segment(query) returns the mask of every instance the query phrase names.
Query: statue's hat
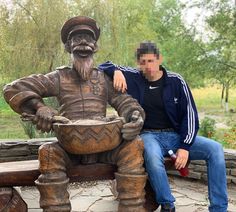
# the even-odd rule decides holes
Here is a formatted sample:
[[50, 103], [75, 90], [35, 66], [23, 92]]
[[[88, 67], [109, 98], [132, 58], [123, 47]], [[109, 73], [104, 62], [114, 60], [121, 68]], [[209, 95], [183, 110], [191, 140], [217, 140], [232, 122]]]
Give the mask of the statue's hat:
[[82, 31], [85, 32], [90, 32], [95, 40], [97, 41], [100, 35], [100, 29], [95, 20], [89, 17], [85, 16], [76, 16], [66, 21], [62, 27], [61, 32], [61, 39], [63, 43], [67, 43], [66, 42], [70, 37], [70, 36], [76, 32]]

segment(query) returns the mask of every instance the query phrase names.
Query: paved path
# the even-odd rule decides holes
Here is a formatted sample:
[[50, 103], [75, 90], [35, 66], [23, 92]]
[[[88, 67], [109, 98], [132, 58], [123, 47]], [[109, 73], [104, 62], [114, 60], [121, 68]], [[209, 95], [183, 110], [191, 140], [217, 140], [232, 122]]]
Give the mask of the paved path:
[[[110, 190], [109, 181], [99, 181], [97, 182], [91, 182], [71, 184], [69, 189], [73, 212], [113, 212], [117, 211], [118, 203], [114, 198]], [[173, 194], [176, 198], [176, 211], [181, 212], [208, 212], [207, 205], [208, 205], [207, 198], [207, 186], [204, 184], [197, 181], [190, 180], [179, 178], [174, 177], [170, 177], [170, 181]], [[39, 199], [39, 194], [35, 187], [20, 187], [22, 198], [27, 202], [29, 208], [28, 212], [43, 212], [39, 207], [38, 201]], [[236, 186], [230, 186], [228, 190], [229, 194], [229, 205], [228, 212], [236, 212]]]

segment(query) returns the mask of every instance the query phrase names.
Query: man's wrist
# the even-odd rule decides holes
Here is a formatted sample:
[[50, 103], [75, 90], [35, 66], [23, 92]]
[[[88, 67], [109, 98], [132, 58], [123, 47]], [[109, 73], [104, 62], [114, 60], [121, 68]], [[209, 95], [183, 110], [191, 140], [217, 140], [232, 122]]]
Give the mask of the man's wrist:
[[187, 151], [189, 151], [191, 146], [191, 145], [183, 143], [182, 142], [179, 148], [179, 149], [183, 149]]

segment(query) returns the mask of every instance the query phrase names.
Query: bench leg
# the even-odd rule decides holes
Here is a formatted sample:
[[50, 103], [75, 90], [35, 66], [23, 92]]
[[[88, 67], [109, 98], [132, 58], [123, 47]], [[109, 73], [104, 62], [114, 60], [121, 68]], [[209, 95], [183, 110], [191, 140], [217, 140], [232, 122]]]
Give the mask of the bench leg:
[[0, 187], [0, 211], [3, 212], [27, 212], [27, 205], [23, 199], [22, 199], [20, 195], [14, 188], [10, 187]]

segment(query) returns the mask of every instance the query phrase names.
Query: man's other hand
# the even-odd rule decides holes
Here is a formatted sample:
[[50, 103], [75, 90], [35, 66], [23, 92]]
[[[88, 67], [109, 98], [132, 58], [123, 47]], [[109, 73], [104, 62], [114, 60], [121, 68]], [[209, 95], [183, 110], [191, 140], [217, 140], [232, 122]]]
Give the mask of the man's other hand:
[[126, 80], [123, 74], [120, 70], [115, 70], [113, 78], [113, 84], [114, 88], [118, 91], [121, 91], [122, 93], [126, 92], [127, 88]]
[[139, 111], [137, 111], [137, 110], [133, 112], [130, 119], [130, 122], [124, 124], [122, 130], [121, 130], [123, 138], [126, 140], [131, 140], [135, 139], [137, 135], [139, 135], [144, 123], [143, 119]]
[[180, 169], [185, 167], [188, 161], [189, 155], [189, 151], [188, 151], [184, 149], [178, 149], [176, 153], [177, 158], [175, 164], [176, 169]]

